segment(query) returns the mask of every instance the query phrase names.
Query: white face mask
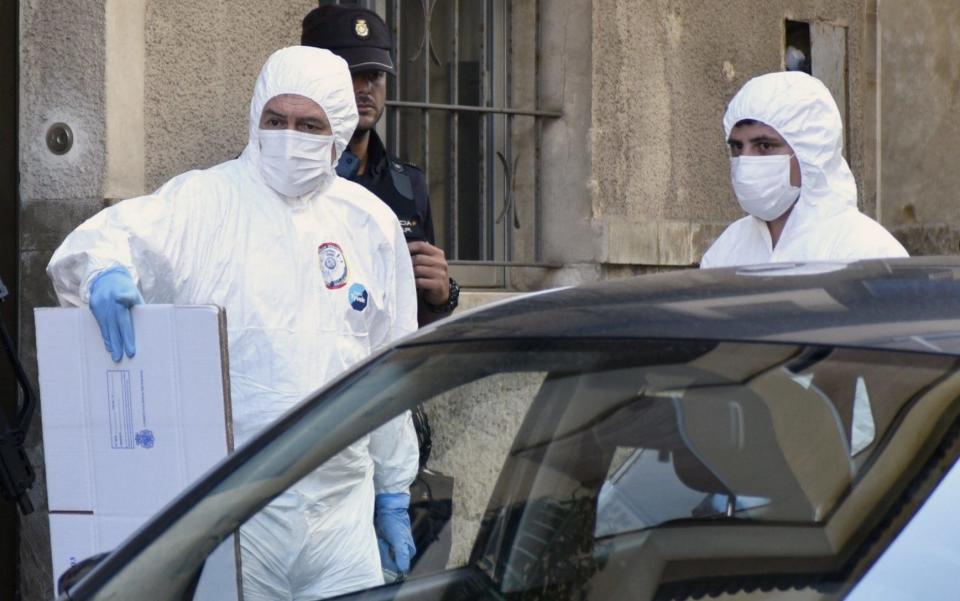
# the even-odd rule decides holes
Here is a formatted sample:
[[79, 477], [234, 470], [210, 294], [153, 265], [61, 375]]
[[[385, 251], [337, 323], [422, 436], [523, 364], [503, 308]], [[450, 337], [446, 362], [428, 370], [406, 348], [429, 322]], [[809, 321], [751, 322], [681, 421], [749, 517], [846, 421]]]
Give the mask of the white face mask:
[[266, 183], [277, 192], [288, 197], [299, 197], [317, 190], [324, 190], [336, 177], [332, 160], [332, 151], [335, 138], [331, 135], [310, 134], [287, 129], [281, 130], [261, 130], [259, 131], [260, 147], [260, 171]]
[[767, 156], [744, 156], [731, 158], [731, 180], [734, 191], [740, 205], [746, 212], [765, 221], [771, 221], [783, 215], [799, 197], [801, 189], [790, 184], [790, 162], [793, 155], [769, 155]]

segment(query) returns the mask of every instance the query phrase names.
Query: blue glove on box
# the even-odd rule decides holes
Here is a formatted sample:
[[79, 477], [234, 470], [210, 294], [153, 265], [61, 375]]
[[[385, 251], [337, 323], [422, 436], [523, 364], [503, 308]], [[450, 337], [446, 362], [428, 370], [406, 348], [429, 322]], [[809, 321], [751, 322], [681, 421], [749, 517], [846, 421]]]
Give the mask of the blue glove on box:
[[411, 524], [408, 511], [410, 500], [409, 494], [403, 493], [385, 493], [376, 495], [375, 502], [374, 523], [379, 545], [382, 567], [386, 570], [400, 574], [409, 573], [411, 561], [416, 552], [411, 530]]
[[120, 362], [125, 352], [129, 358], [135, 355], [135, 340], [130, 307], [144, 302], [142, 297], [130, 273], [124, 267], [115, 267], [106, 270], [99, 274], [90, 285], [90, 295], [89, 306], [98, 323], [106, 347], [114, 362]]

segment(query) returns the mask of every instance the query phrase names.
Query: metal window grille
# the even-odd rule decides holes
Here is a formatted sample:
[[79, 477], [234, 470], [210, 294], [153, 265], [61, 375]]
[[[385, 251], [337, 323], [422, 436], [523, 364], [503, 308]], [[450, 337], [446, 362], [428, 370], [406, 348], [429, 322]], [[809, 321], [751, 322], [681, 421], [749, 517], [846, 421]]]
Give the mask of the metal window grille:
[[361, 5], [383, 14], [396, 40], [398, 77], [388, 79], [388, 108], [383, 131], [388, 147], [402, 159], [417, 165], [426, 172], [438, 242], [454, 263], [505, 265], [529, 265], [541, 262], [540, 215], [540, 153], [543, 122], [562, 115], [541, 109], [541, 73], [540, 0], [364, 0], [349, 2], [341, 0], [341, 4]]

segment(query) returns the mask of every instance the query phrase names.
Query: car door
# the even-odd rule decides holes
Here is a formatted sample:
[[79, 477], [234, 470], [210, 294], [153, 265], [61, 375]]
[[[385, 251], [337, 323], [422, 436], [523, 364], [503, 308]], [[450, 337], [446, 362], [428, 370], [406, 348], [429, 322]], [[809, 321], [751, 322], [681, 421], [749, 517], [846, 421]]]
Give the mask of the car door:
[[429, 415], [434, 436], [429, 468], [453, 478], [450, 517], [432, 543], [440, 556], [414, 567], [404, 580], [342, 591], [341, 599], [687, 599], [713, 591], [722, 598], [776, 598], [778, 587], [804, 591], [803, 599], [837, 599], [854, 584], [901, 529], [883, 530], [880, 548], [864, 549], [889, 512], [920, 504], [928, 492], [901, 502], [915, 480], [930, 481], [930, 462], [952, 462], [958, 454], [949, 434], [960, 411], [960, 381], [953, 356], [795, 345], [692, 340], [580, 339], [485, 340], [406, 347], [383, 353], [302, 403], [198, 482], [70, 590], [70, 599], [115, 599], [148, 589], [159, 599], [195, 599], [211, 565], [207, 558], [231, 536], [240, 533], [269, 503], [281, 501], [304, 478], [392, 418], [419, 405]]

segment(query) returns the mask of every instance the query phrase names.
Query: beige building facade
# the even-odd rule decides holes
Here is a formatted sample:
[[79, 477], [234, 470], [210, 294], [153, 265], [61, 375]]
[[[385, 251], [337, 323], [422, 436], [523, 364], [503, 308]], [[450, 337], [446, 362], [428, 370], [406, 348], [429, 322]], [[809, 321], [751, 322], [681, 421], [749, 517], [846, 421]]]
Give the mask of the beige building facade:
[[[796, 35], [810, 45], [814, 73], [827, 81], [845, 115], [847, 156], [859, 184], [861, 209], [895, 232], [912, 253], [956, 253], [960, 242], [960, 211], [954, 198], [960, 176], [949, 142], [960, 133], [956, 116], [960, 97], [960, 6], [935, 0], [494, 0], [484, 3], [437, 0], [432, 29], [424, 36], [420, 2], [369, 0], [400, 32], [400, 69], [411, 72], [395, 85], [394, 100], [431, 106], [395, 106], [382, 131], [403, 159], [426, 166], [438, 231], [457, 278], [465, 283], [464, 307], [516, 292], [696, 265], [706, 247], [740, 212], [731, 194], [721, 120], [726, 103], [749, 77], [784, 68], [785, 46]], [[18, 142], [0, 170], [0, 274], [13, 293], [3, 317], [16, 332], [30, 373], [36, 374], [32, 308], [56, 303], [43, 268], [69, 230], [112, 201], [147, 193], [174, 175], [234, 158], [245, 146], [250, 95], [259, 68], [272, 50], [298, 42], [300, 21], [317, 0], [22, 0], [8, 3], [2, 39], [11, 39], [0, 80], [17, 82], [18, 106], [0, 128]], [[20, 520], [19, 540], [5, 550], [20, 561], [19, 581], [0, 583], [26, 600], [52, 598], [40, 422], [36, 418], [27, 442], [39, 479], [31, 495], [38, 511]], [[56, 124], [67, 126], [73, 144], [61, 155], [47, 138]], [[470, 11], [482, 5], [486, 36], [478, 39]]]

